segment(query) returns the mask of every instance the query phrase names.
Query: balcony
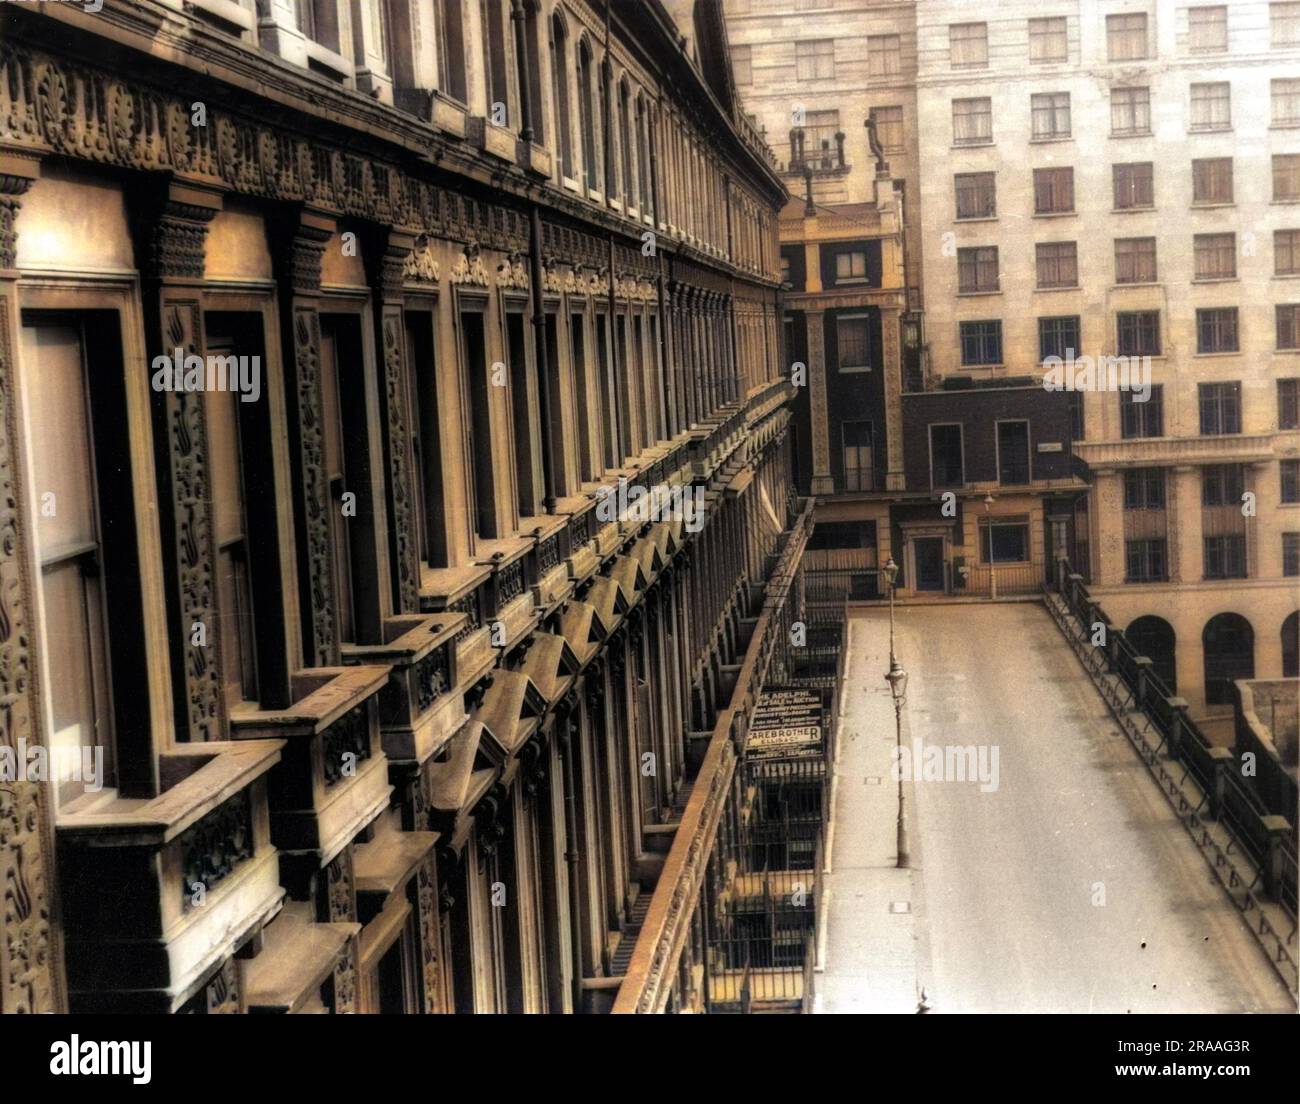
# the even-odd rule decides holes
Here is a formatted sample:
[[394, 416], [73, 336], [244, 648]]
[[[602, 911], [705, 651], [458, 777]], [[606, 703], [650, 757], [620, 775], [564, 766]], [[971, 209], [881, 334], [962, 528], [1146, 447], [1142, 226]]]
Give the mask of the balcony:
[[160, 758], [162, 793], [148, 800], [126, 800], [107, 790], [83, 810], [61, 816], [57, 827], [58, 861], [67, 947], [68, 982], [71, 1011], [171, 1013], [197, 991], [216, 967], [257, 936], [280, 909], [284, 897], [276, 848], [272, 843], [268, 805], [268, 773], [280, 763], [285, 740], [255, 739], [236, 742], [215, 742], [168, 750]]
[[380, 695], [391, 679], [389, 666], [366, 665], [304, 670], [293, 675], [294, 704], [286, 710], [235, 713], [229, 722], [233, 739], [279, 738], [284, 744], [282, 760], [268, 782], [272, 839], [284, 851], [313, 851], [332, 857], [387, 807], [391, 790], [381, 738]]
[[389, 618], [384, 627], [385, 643], [381, 645], [344, 645], [342, 658], [345, 665], [380, 665], [390, 667], [389, 682], [380, 695], [380, 721], [383, 752], [390, 761], [424, 762], [452, 737], [465, 718], [463, 695], [452, 681], [453, 642], [468, 623], [466, 615], [446, 612], [434, 615], [407, 615]]

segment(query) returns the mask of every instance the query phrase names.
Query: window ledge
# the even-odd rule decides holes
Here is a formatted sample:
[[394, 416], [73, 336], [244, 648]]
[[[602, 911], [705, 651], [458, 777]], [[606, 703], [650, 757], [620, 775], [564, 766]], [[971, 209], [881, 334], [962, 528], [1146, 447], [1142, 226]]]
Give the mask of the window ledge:
[[978, 141], [964, 142], [953, 142], [951, 148], [956, 149], [983, 148], [994, 146], [995, 144], [994, 139], [982, 139]]
[[1154, 204], [1149, 205], [1121, 208], [1111, 208], [1111, 214], [1122, 215], [1153, 212], [1157, 209]]
[[1300, 271], [1295, 272], [1279, 273], [1273, 273], [1272, 279], [1277, 280], [1289, 280], [1300, 279]]
[[957, 217], [952, 221], [958, 224], [993, 222], [999, 221], [999, 216], [995, 215], [987, 216]]
[[1162, 281], [1136, 281], [1115, 283], [1111, 285], [1111, 290], [1115, 291], [1124, 289], [1162, 287]]
[[1237, 206], [1235, 201], [1220, 201], [1194, 202], [1189, 206], [1192, 210], [1215, 209], [1233, 208]]
[[1075, 210], [1063, 211], [1035, 212], [1033, 217], [1039, 219], [1053, 219], [1070, 217], [1074, 217], [1079, 213]]
[[1240, 277], [1235, 275], [1230, 276], [1194, 277], [1190, 282], [1195, 285], [1220, 284], [1240, 282]]
[[1034, 292], [1053, 292], [1076, 291], [1081, 290], [1081, 286], [1077, 284], [1075, 285], [1069, 285], [1042, 287], [1035, 287]]
[[1044, 145], [1070, 142], [1074, 141], [1073, 134], [1066, 135], [1057, 135], [1038, 137], [1031, 137], [1030, 142], [1031, 145]]
[[1150, 129], [1145, 130], [1121, 131], [1112, 131], [1109, 136], [1113, 139], [1141, 138], [1148, 137], [1152, 137], [1153, 133]]
[[[1206, 353], [1198, 352], [1192, 354], [1193, 358], [1198, 359], [1217, 359], [1235, 357], [1243, 355], [1239, 349], [1235, 351], [1216, 352]], [[1214, 436], [1232, 436], [1224, 434]]]
[[1230, 125], [1225, 126], [1189, 126], [1187, 134], [1211, 134], [1232, 133], [1234, 128]]
[[982, 298], [1003, 295], [1002, 289], [991, 289], [989, 290], [965, 291], [960, 291], [956, 293], [956, 297], [961, 298]]

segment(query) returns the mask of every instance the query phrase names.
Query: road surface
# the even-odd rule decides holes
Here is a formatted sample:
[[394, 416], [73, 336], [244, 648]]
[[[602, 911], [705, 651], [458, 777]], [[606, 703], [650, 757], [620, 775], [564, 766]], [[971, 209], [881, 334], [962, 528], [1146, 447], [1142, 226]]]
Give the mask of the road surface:
[[1036, 603], [900, 607], [897, 612], [897, 655], [910, 673], [902, 742], [982, 748], [987, 769], [997, 748], [997, 788], [972, 781], [923, 779], [903, 788], [911, 872], [893, 870], [897, 784], [889, 777], [894, 741], [892, 705], [882, 677], [888, 665], [888, 613], [876, 610], [852, 619], [836, 790], [825, 971], [818, 982], [820, 1011], [913, 1011], [922, 988], [932, 1012], [1295, 1012], [1295, 1006], [1044, 609]]

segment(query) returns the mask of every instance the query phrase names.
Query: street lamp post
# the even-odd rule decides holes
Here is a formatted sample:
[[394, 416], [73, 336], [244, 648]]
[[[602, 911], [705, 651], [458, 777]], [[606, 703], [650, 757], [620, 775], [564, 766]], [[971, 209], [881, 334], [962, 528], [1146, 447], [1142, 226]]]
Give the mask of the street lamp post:
[[898, 661], [895, 652], [894, 611], [894, 597], [898, 568], [891, 555], [883, 570], [889, 587], [890, 609], [890, 648], [889, 669], [885, 677], [890, 689], [895, 711], [896, 735], [895, 769], [897, 776], [896, 866], [903, 869], [909, 865], [906, 833], [901, 745], [901, 711], [906, 699], [907, 673]]

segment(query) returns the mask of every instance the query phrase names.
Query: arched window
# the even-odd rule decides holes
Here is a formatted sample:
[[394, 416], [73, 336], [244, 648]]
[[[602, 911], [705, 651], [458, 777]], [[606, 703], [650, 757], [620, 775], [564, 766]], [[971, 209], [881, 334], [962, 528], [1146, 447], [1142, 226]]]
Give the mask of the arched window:
[[1203, 631], [1204, 673], [1206, 705], [1224, 705], [1233, 703], [1232, 680], [1254, 678], [1254, 653], [1253, 630], [1248, 620], [1236, 613], [1222, 613], [1209, 620]]
[[651, 140], [650, 123], [645, 98], [639, 95], [637, 99], [637, 134], [639, 154], [640, 204], [642, 217], [654, 214], [654, 200], [650, 168], [651, 148]]
[[1153, 671], [1171, 694], [1176, 693], [1176, 636], [1173, 627], [1166, 621], [1158, 616], [1148, 615], [1135, 619], [1124, 633], [1138, 653], [1151, 659]]
[[571, 128], [569, 90], [569, 55], [566, 29], [561, 15], [557, 11], [551, 19], [550, 52], [553, 109], [555, 114], [555, 130], [558, 140], [554, 149], [559, 157], [562, 176], [573, 178], [576, 174], [573, 157], [573, 146]]
[[578, 43], [578, 87], [583, 183], [584, 189], [593, 188], [599, 178], [597, 168], [598, 164], [595, 113], [596, 109], [593, 55], [585, 38]]
[[436, 0], [435, 9], [436, 24], [435, 35], [437, 46], [439, 90], [464, 104], [467, 100], [466, 77], [462, 12], [462, 0]]
[[1282, 674], [1284, 678], [1300, 677], [1300, 613], [1292, 612], [1283, 622], [1281, 630]]
[[634, 134], [631, 126], [630, 113], [630, 95], [627, 83], [623, 81], [619, 85], [618, 119], [621, 153], [621, 166], [620, 171], [621, 197], [626, 207], [636, 206], [635, 183], [633, 172], [633, 156]]
[[481, 5], [484, 64], [487, 97], [486, 112], [489, 119], [497, 125], [508, 126], [518, 117], [512, 102], [509, 74], [514, 55], [507, 0], [482, 0]]

